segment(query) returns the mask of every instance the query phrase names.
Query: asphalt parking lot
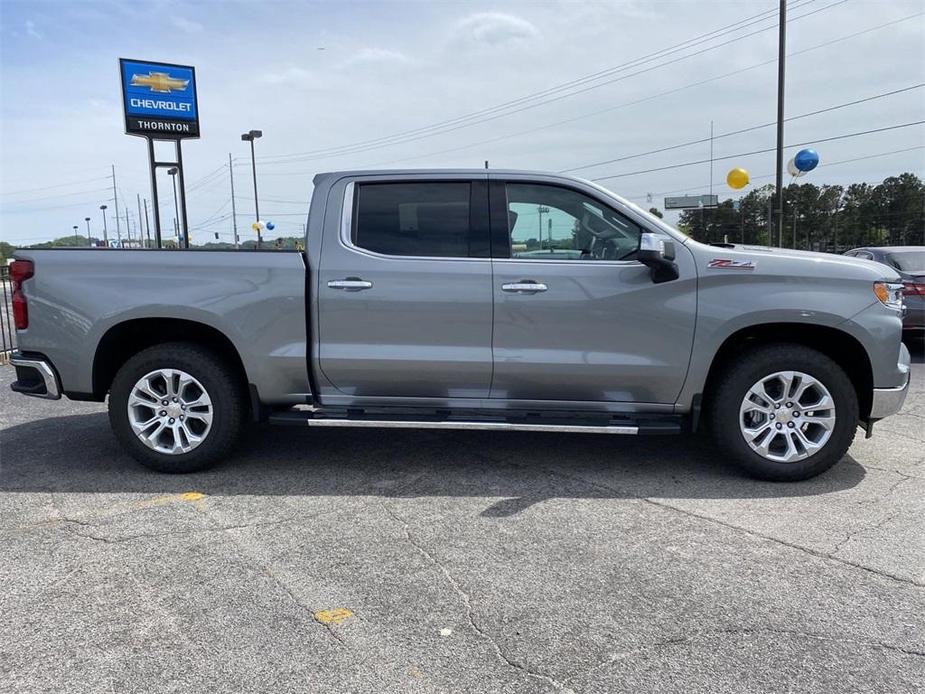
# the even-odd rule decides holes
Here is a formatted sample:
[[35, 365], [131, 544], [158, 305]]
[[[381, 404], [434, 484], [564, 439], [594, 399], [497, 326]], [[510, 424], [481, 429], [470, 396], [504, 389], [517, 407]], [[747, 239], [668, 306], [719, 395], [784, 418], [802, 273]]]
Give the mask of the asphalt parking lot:
[[916, 349], [912, 392], [902, 415], [880, 423], [872, 440], [857, 439], [845, 461], [814, 481], [773, 485], [744, 478], [697, 439], [575, 435], [256, 428], [236, 456], [209, 473], [178, 477], [149, 473], [117, 448], [102, 405], [25, 399], [8, 391], [12, 369], [0, 366], [0, 690], [20, 692], [639, 692], [911, 692], [925, 689], [925, 363], [921, 347]]

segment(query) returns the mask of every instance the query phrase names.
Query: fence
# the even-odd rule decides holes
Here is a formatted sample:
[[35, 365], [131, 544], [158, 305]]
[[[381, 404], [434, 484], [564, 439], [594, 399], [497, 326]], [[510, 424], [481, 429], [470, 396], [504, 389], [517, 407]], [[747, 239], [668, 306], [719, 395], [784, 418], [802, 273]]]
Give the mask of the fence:
[[8, 265], [1, 265], [0, 270], [0, 364], [7, 364], [10, 356], [16, 345], [16, 334], [13, 322], [11, 301], [12, 295], [12, 290], [9, 275], [9, 269]]

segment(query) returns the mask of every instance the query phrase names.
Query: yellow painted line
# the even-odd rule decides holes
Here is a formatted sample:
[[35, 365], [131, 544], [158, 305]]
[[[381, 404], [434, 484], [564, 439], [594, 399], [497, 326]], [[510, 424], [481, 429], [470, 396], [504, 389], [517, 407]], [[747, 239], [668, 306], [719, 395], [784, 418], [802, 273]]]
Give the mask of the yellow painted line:
[[205, 494], [198, 492], [185, 492], [180, 495], [180, 498], [185, 501], [197, 501], [203, 499], [205, 496]]
[[337, 624], [353, 616], [353, 612], [346, 608], [333, 608], [333, 609], [317, 611], [313, 613], [313, 618], [320, 623], [325, 624]]

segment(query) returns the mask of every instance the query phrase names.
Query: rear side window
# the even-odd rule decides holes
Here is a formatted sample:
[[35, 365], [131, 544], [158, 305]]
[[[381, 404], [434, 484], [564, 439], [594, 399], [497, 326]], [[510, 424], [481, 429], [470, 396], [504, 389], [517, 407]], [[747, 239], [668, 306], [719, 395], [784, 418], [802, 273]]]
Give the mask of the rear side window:
[[383, 183], [359, 184], [357, 188], [352, 239], [354, 246], [378, 253], [396, 256], [452, 257], [485, 257], [487, 253], [487, 240], [473, 233], [470, 217], [471, 183], [452, 181], [448, 182]]

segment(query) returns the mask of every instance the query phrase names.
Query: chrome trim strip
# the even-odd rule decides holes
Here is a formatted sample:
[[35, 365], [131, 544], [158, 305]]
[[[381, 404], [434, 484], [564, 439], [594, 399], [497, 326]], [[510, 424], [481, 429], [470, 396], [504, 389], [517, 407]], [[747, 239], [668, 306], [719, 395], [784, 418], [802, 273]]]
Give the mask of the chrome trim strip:
[[894, 388], [874, 388], [870, 415], [870, 419], [881, 419], [898, 413], [901, 409], [907, 396], [910, 382], [908, 376], [905, 385]]
[[306, 419], [306, 424], [311, 427], [355, 427], [378, 428], [429, 429], [481, 430], [530, 431], [635, 435], [638, 434], [638, 426], [591, 426], [569, 425], [526, 424], [498, 422], [434, 421], [370, 420], [340, 419], [318, 419]]
[[56, 400], [61, 398], [57, 376], [50, 364], [43, 360], [28, 359], [17, 355], [19, 353], [14, 353], [10, 359], [10, 364], [14, 366], [30, 367], [36, 369], [42, 377], [46, 390], [46, 394], [39, 394], [21, 393], [21, 394], [44, 399], [51, 399]]

